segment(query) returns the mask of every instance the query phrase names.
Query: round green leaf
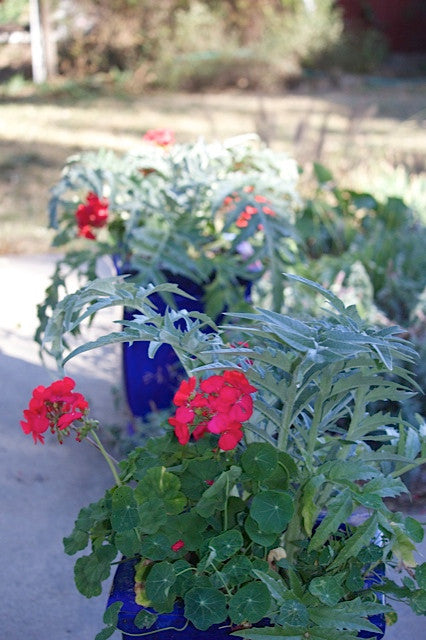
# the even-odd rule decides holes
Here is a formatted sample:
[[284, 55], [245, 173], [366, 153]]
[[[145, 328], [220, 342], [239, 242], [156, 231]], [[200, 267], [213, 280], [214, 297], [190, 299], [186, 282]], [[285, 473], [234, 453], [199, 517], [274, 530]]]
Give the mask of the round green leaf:
[[112, 625], [117, 626], [118, 620], [118, 615], [124, 602], [120, 601], [116, 601], [106, 608], [103, 617], [103, 622], [108, 625]]
[[216, 555], [215, 558], [220, 561], [226, 560], [239, 551], [243, 545], [243, 539], [239, 530], [232, 530], [226, 531], [218, 536], [212, 538], [209, 543], [209, 548], [214, 550]]
[[145, 587], [147, 596], [154, 606], [158, 603], [163, 603], [167, 601], [169, 597], [171, 587], [176, 582], [176, 575], [171, 564], [167, 562], [162, 562], [153, 565], [148, 574]]
[[251, 582], [240, 588], [232, 597], [229, 602], [229, 616], [234, 623], [239, 624], [246, 622], [255, 623], [262, 619], [267, 613], [270, 607], [271, 600], [268, 588], [262, 582]]
[[281, 606], [277, 621], [281, 626], [304, 627], [308, 624], [309, 616], [307, 609], [303, 603], [295, 599], [288, 599], [283, 602]]
[[271, 475], [275, 469], [278, 461], [278, 453], [276, 448], [267, 443], [251, 443], [247, 448], [243, 454], [241, 460], [244, 471], [252, 478], [255, 480], [261, 480]]
[[195, 627], [201, 630], [206, 630], [212, 625], [225, 621], [227, 617], [226, 602], [226, 598], [224, 594], [216, 589], [208, 588], [200, 588], [194, 587], [186, 593], [184, 598], [185, 610], [185, 616], [193, 623]]
[[248, 580], [252, 569], [252, 565], [250, 561], [246, 556], [240, 555], [235, 555], [224, 565], [221, 572], [226, 582], [230, 586], [236, 586]]
[[121, 486], [116, 488], [112, 496], [111, 526], [115, 531], [120, 532], [127, 531], [136, 527], [139, 523], [139, 516], [136, 501], [134, 497], [134, 492], [132, 488], [127, 486]]
[[260, 545], [266, 547], [272, 546], [277, 539], [276, 533], [266, 533], [262, 531], [260, 526], [254, 519], [247, 515], [244, 525], [247, 533], [251, 540]]
[[162, 529], [173, 533], [173, 542], [181, 538], [185, 544], [185, 551], [197, 550], [202, 544], [205, 538], [204, 532], [207, 527], [207, 523], [205, 519], [201, 518], [195, 511], [191, 511], [175, 516], [168, 517], [166, 528]]
[[343, 596], [344, 592], [338, 579], [334, 576], [321, 576], [312, 579], [309, 585], [309, 592], [316, 597], [323, 603], [329, 606], [333, 606], [338, 603]]
[[151, 536], [145, 536], [142, 541], [140, 547], [140, 554], [144, 557], [155, 561], [164, 560], [171, 552], [171, 547], [169, 539], [163, 534], [158, 533]]
[[114, 542], [117, 548], [123, 555], [128, 556], [133, 556], [139, 551], [140, 547], [140, 541], [136, 532], [133, 528], [132, 530], [119, 533], [116, 534], [114, 538]]
[[156, 621], [158, 617], [157, 615], [145, 609], [141, 609], [143, 610], [139, 611], [134, 620], [134, 624], [140, 629], [149, 629]]
[[138, 510], [140, 522], [140, 529], [142, 533], [151, 534], [156, 533], [161, 526], [167, 521], [167, 515], [164, 506], [164, 502], [158, 498], [152, 498], [138, 506]]
[[262, 531], [266, 533], [281, 533], [285, 528], [292, 516], [294, 511], [292, 498], [289, 494], [281, 491], [274, 491], [268, 490], [254, 496], [250, 509], [250, 515], [259, 525]]
[[182, 558], [173, 563], [173, 568], [176, 575], [176, 581], [174, 585], [174, 589], [177, 596], [182, 597], [184, 593], [194, 586], [196, 578], [189, 562]]
[[155, 467], [148, 470], [143, 478], [138, 484], [135, 490], [135, 496], [140, 504], [155, 497], [160, 498], [163, 502], [167, 514], [176, 514], [182, 511], [186, 504], [186, 497], [180, 491], [181, 484], [179, 478], [162, 467]]

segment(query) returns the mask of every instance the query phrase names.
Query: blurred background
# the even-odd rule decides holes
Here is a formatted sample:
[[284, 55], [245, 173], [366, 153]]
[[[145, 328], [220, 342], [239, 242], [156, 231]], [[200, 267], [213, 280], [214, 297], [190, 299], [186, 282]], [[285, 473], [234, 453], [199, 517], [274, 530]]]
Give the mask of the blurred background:
[[48, 252], [50, 240], [46, 210], [49, 189], [57, 180], [67, 157], [82, 150], [104, 147], [120, 151], [134, 147], [148, 128], [171, 127], [180, 143], [201, 136], [209, 140], [255, 131], [273, 148], [286, 150], [293, 155], [304, 169], [301, 187], [308, 186], [312, 162], [325, 163], [345, 185], [387, 195], [403, 195], [407, 203], [424, 213], [426, 197], [425, 159], [426, 73], [426, 2], [417, 0], [194, 0], [0, 0], [0, 254]]

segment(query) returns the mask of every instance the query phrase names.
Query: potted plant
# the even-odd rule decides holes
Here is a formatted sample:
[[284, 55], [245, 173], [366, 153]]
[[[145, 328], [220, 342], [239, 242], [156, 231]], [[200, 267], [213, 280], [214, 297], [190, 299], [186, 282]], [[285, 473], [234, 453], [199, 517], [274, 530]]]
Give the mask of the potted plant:
[[[169, 130], [148, 131], [139, 148], [120, 156], [110, 151], [89, 152], [70, 158], [58, 183], [53, 187], [49, 204], [51, 226], [56, 230], [52, 246], [65, 248], [65, 255], [58, 260], [43, 302], [38, 307], [39, 326], [35, 338], [41, 343], [48, 319], [54, 307], [67, 291], [67, 278], [74, 273], [82, 285], [96, 277], [100, 259], [107, 260], [115, 273], [128, 275], [139, 284], [175, 282], [198, 301], [192, 303], [192, 310], [203, 311], [217, 319], [224, 310], [247, 310], [249, 297], [272, 299], [273, 308], [278, 310], [282, 302], [280, 274], [294, 258], [297, 248], [295, 223], [297, 164], [284, 153], [271, 150], [252, 135], [207, 144], [201, 140], [191, 143], [177, 144]], [[142, 388], [150, 384], [149, 396], [152, 404], [157, 386], [160, 390], [156, 403], [161, 408], [169, 405], [183, 372], [177, 368], [173, 351], [164, 345], [153, 362], [148, 359], [146, 342], [130, 347], [124, 346], [125, 379], [130, 407], [135, 415], [146, 415], [151, 408], [143, 400]], [[179, 308], [183, 299], [161, 290], [156, 303]], [[125, 310], [124, 319], [130, 320], [133, 314]]]
[[[241, 637], [253, 640], [269, 638], [352, 640], [358, 637], [382, 638], [386, 623], [395, 619], [392, 600], [405, 600], [419, 616], [426, 614], [426, 563], [417, 564], [413, 554], [424, 533], [421, 524], [412, 517], [390, 510], [386, 500], [408, 491], [402, 479], [407, 472], [426, 461], [424, 431], [377, 408], [379, 399], [399, 402], [416, 387], [404, 366], [416, 356], [410, 345], [400, 337], [397, 328], [376, 329], [362, 322], [354, 307], [346, 307], [335, 295], [308, 280], [292, 277], [301, 286], [308, 286], [323, 296], [329, 307], [320, 318], [302, 320], [258, 308], [250, 313], [231, 313], [232, 322], [207, 334], [203, 323], [214, 324], [208, 317], [170, 308], [159, 314], [150, 300], [157, 287], [143, 287], [119, 278], [95, 281], [58, 303], [46, 332], [46, 345], [61, 366], [80, 353], [112, 341], [152, 340], [153, 352], [163, 340], [174, 348], [188, 374], [174, 396], [174, 408], [164, 427], [164, 434], [136, 447], [117, 466], [103, 449], [83, 398], [74, 392], [68, 378], [53, 389], [38, 388], [21, 426], [37, 441], [49, 427], [61, 437], [75, 427], [78, 439], [92, 434], [112, 469], [115, 483], [98, 502], [84, 507], [78, 516], [72, 534], [63, 541], [68, 554], [89, 550], [75, 561], [76, 586], [85, 597], [99, 596], [112, 568], [117, 568], [99, 640], [120, 629], [125, 640], [135, 637], [164, 639]], [[124, 304], [141, 312], [137, 321], [68, 352], [66, 337], [97, 309]], [[405, 574], [401, 586], [385, 575], [388, 567], [397, 567]], [[163, 285], [173, 292], [176, 285]]]

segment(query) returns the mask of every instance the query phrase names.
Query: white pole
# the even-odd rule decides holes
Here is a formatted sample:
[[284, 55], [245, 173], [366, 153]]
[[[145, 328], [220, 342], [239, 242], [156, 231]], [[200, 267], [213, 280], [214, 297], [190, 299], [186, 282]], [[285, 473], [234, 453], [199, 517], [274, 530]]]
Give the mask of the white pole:
[[47, 72], [41, 25], [39, 0], [29, 0], [30, 16], [31, 51], [32, 61], [32, 69], [33, 81], [37, 84], [45, 82], [47, 78]]
[[316, 0], [303, 0], [303, 3], [307, 12], [313, 13], [315, 11], [316, 7]]

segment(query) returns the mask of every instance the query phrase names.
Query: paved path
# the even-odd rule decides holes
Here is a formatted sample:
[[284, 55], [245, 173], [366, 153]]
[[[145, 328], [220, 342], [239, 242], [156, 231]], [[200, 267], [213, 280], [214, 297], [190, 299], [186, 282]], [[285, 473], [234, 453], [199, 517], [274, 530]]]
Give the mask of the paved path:
[[[40, 361], [37, 348], [32, 338], [36, 323], [35, 312], [36, 304], [41, 301], [55, 260], [52, 256], [21, 256], [17, 257], [0, 257], [0, 376], [1, 384], [0, 407], [0, 483], [1, 488], [0, 531], [1, 576], [0, 581], [0, 638], [6, 640], [92, 640], [101, 628], [108, 587], [104, 596], [89, 600], [80, 595], [74, 586], [73, 569], [75, 558], [66, 556], [62, 549], [62, 538], [70, 533], [80, 507], [100, 498], [111, 483], [110, 471], [97, 451], [85, 443], [79, 444], [70, 439], [61, 446], [46, 436], [46, 444], [35, 446], [31, 437], [24, 435], [20, 427], [20, 419], [34, 387], [40, 384], [46, 385], [59, 376], [54, 368], [46, 368]], [[114, 347], [100, 353], [76, 360], [66, 372], [77, 380], [77, 388], [87, 396], [91, 404], [91, 415], [109, 425], [122, 423], [125, 418], [115, 407], [113, 389], [120, 385], [119, 354]]]
[[[110, 472], [97, 452], [85, 443], [79, 444], [70, 440], [61, 446], [48, 439], [44, 446], [33, 444], [32, 438], [23, 434], [19, 422], [35, 385], [48, 384], [57, 377], [55, 369], [42, 366], [32, 336], [36, 325], [35, 306], [41, 299], [54, 263], [53, 256], [2, 256], [0, 260], [0, 371], [1, 388], [0, 401], [0, 485], [1, 489], [0, 522], [0, 638], [6, 640], [92, 640], [101, 627], [108, 585], [104, 596], [89, 601], [78, 593], [73, 582], [74, 557], [66, 557], [62, 550], [62, 538], [69, 534], [81, 506], [100, 498], [111, 483]], [[109, 425], [123, 425], [126, 420], [125, 411], [115, 409], [113, 389], [121, 386], [118, 349], [114, 347], [80, 357], [71, 363], [67, 373], [77, 380], [77, 389], [86, 394], [92, 406], [92, 416]], [[386, 640], [422, 640], [426, 638], [425, 618], [415, 616], [408, 608], [401, 606], [399, 623], [387, 630]], [[95, 333], [111, 323], [115, 316], [107, 315], [94, 326]], [[426, 542], [421, 547], [424, 562], [426, 558]]]

